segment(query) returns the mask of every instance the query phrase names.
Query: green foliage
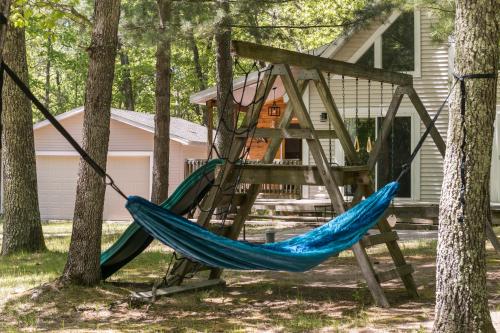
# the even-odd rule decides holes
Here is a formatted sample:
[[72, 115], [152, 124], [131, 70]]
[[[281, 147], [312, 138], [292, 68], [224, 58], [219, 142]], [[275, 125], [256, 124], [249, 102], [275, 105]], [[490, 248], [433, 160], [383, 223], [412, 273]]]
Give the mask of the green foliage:
[[[90, 41], [93, 7], [92, 0], [15, 0], [10, 20], [12, 24], [27, 28], [28, 59], [30, 68], [30, 85], [35, 92], [48, 106], [55, 115], [83, 105], [88, 59], [86, 49]], [[275, 1], [242, 0], [231, 2], [231, 17], [233, 29], [233, 38], [307, 52], [331, 42], [344, 31], [361, 26], [369, 20], [390, 10], [395, 4], [385, 1], [381, 3], [370, 0], [338, 1], [321, 0]], [[215, 85], [214, 23], [219, 19], [221, 14], [217, 12], [214, 1], [199, 1], [175, 0], [172, 6], [172, 25], [167, 30], [172, 36], [172, 115], [201, 123], [202, 117], [201, 110], [189, 102], [189, 96], [200, 90], [201, 86], [209, 87]], [[155, 56], [158, 23], [156, 0], [122, 0], [122, 12], [119, 32], [121, 51], [128, 56], [129, 64], [123, 64], [117, 56], [113, 96], [113, 107], [124, 107], [125, 97], [121, 88], [129, 72], [135, 101], [135, 110], [143, 112], [154, 112]], [[195, 70], [191, 37], [193, 37], [199, 53], [199, 63], [204, 76], [200, 79]], [[35, 119], [39, 121], [40, 115], [36, 114]]]

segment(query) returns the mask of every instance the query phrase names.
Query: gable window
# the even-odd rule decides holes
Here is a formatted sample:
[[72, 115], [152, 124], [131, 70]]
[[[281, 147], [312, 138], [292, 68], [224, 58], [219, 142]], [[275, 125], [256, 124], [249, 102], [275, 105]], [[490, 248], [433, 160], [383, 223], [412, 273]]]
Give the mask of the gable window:
[[382, 48], [381, 52], [382, 64], [382, 68], [395, 71], [414, 71], [415, 67], [415, 49], [414, 16], [413, 12], [405, 12], [400, 15], [382, 35], [381, 40]]
[[419, 65], [420, 40], [419, 35], [419, 20], [420, 14], [417, 9], [415, 12], [411, 11], [401, 13], [392, 22], [380, 27], [379, 32], [374, 34], [359, 51], [366, 50], [361, 56], [355, 54], [352, 60], [357, 59], [356, 63], [367, 66], [402, 72], [409, 72], [416, 76], [420, 76]]
[[370, 67], [375, 67], [374, 56], [374, 46], [372, 45], [363, 55], [356, 63], [362, 65]]

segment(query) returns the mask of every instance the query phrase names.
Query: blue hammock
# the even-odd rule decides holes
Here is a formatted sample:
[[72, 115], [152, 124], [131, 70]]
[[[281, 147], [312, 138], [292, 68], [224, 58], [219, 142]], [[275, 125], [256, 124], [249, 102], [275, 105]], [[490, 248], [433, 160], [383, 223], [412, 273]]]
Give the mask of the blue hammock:
[[297, 272], [308, 270], [316, 266], [331, 256], [349, 248], [361, 239], [366, 232], [379, 221], [399, 188], [398, 182], [392, 182], [362, 201], [352, 208], [329, 222], [304, 234], [279, 242], [263, 244], [253, 244], [242, 241], [233, 240], [214, 234], [203, 227], [150, 202], [140, 197], [134, 196], [129, 197], [126, 207], [137, 222], [152, 236], [181, 254], [197, 262], [213, 267], [242, 270], [273, 270]]

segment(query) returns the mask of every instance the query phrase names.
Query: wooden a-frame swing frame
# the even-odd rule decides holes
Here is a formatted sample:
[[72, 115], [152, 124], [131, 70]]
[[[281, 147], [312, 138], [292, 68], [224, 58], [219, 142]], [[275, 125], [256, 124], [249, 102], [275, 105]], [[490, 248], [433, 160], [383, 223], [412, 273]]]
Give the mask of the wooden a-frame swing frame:
[[[345, 211], [346, 203], [339, 189], [341, 185], [357, 183], [357, 190], [353, 199], [353, 204], [374, 192], [375, 188], [369, 172], [374, 169], [382, 148], [383, 142], [388, 138], [392, 124], [404, 95], [408, 96], [425, 126], [429, 126], [432, 120], [413, 86], [413, 77], [410, 75], [357, 65], [306, 54], [240, 41], [232, 41], [232, 50], [235, 56], [273, 64], [272, 70], [267, 72], [258, 85], [254, 104], [247, 111], [241, 126], [241, 131], [257, 124], [260, 111], [278, 75], [285, 88], [289, 101], [277, 127], [273, 129], [256, 129], [254, 136], [266, 138], [270, 140], [261, 164], [248, 166], [228, 162], [220, 166], [217, 172], [214, 185], [201, 204], [202, 208], [197, 220], [199, 224], [207, 227], [217, 206], [224, 201], [224, 191], [218, 190], [234, 182], [234, 174], [240, 172], [240, 182], [250, 184], [249, 189], [239, 201], [239, 210], [232, 223], [224, 233], [228, 238], [237, 239], [260, 191], [261, 183], [280, 183], [308, 185], [323, 185], [328, 193], [333, 208], [339, 215]], [[374, 144], [366, 166], [361, 166], [352, 141], [327, 84], [323, 72], [397, 85], [383, 121], [380, 133]], [[376, 304], [383, 307], [391, 306], [380, 284], [400, 277], [410, 297], [417, 297], [417, 288], [412, 275], [413, 267], [406, 262], [398, 243], [398, 236], [384, 217], [377, 225], [380, 233], [365, 237], [351, 248]], [[345, 157], [351, 166], [343, 167], [331, 167], [319, 140], [320, 131], [316, 131], [302, 98], [308, 84], [314, 84], [325, 107], [332, 129], [330, 136], [338, 139], [345, 153]], [[275, 166], [271, 165], [283, 139], [288, 137], [300, 138], [306, 140], [316, 166]], [[382, 272], [376, 272], [365, 248], [375, 245], [385, 243], [394, 263], [395, 268]], [[209, 287], [223, 283], [220, 279], [222, 269], [212, 268], [208, 280], [194, 285], [176, 286], [174, 292]], [[193, 271], [196, 265], [185, 259], [176, 263], [170, 277], [174, 277], [177, 285], [181, 284], [185, 275]], [[227, 157], [229, 161], [236, 161], [248, 142], [245, 134], [236, 137]], [[445, 143], [435, 127], [430, 134], [441, 155], [445, 154]], [[300, 129], [287, 129], [294, 114], [298, 121]], [[141, 293], [138, 297], [145, 298], [153, 297], [152, 293]], [[296, 78], [292, 72], [292, 67], [300, 70]], [[161, 293], [170, 295], [169, 288], [165, 288]]]

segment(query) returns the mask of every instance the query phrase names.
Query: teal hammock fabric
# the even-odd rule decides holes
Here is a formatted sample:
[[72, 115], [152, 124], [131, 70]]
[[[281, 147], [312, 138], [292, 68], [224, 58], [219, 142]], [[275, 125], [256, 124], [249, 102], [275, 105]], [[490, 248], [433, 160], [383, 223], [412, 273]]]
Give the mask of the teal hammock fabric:
[[[106, 279], [137, 256], [152, 242], [153, 238], [147, 233], [142, 228], [139, 224], [133, 222], [113, 245], [101, 254], [100, 259], [101, 275], [102, 279]], [[194, 207], [208, 190], [213, 181], [214, 175], [214, 171], [217, 166], [225, 163], [220, 159], [215, 159], [209, 161], [194, 172], [181, 183], [170, 197], [160, 204], [162, 208], [167, 209], [177, 214], [182, 215], [186, 214], [190, 209]]]
[[188, 258], [211, 267], [241, 270], [272, 270], [298, 272], [308, 270], [316, 266], [331, 256], [349, 248], [361, 239], [366, 232], [381, 218], [399, 189], [398, 182], [392, 182], [359, 203], [348, 211], [344, 213], [327, 223], [304, 234], [279, 242], [263, 244], [252, 244], [247, 242], [233, 240], [214, 234], [203, 227], [150, 202], [140, 197], [134, 196], [129, 197], [126, 207], [135, 219], [150, 235]]

